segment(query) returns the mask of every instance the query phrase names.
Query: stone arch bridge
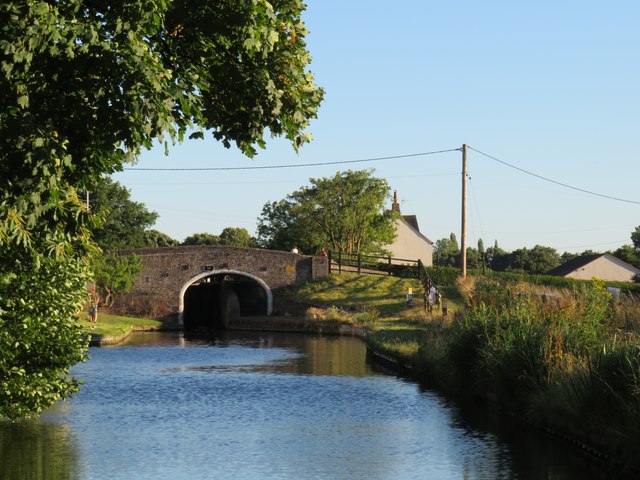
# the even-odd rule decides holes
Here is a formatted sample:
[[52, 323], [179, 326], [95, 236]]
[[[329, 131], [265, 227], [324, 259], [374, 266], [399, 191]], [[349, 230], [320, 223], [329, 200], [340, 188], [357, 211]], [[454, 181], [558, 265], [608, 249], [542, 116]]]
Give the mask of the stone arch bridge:
[[227, 326], [230, 317], [245, 315], [270, 315], [273, 311], [274, 297], [279, 289], [292, 285], [300, 285], [308, 281], [328, 275], [327, 257], [306, 256], [287, 252], [250, 248], [245, 248], [216, 245], [212, 246], [189, 246], [131, 249], [121, 250], [120, 255], [134, 254], [140, 257], [143, 268], [131, 292], [122, 299], [123, 308], [127, 309], [127, 305], [145, 305], [153, 311], [155, 306], [163, 306], [156, 312], [161, 316], [169, 316], [177, 318], [179, 324], [186, 327], [211, 326]]

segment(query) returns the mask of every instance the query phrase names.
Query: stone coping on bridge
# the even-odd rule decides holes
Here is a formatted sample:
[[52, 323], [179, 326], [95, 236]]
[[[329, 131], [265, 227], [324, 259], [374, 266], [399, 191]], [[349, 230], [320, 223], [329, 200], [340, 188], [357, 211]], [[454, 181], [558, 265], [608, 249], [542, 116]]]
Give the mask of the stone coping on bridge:
[[252, 247], [244, 247], [228, 245], [177, 245], [179, 246], [127, 248], [118, 250], [119, 253], [123, 255], [130, 254], [149, 255], [158, 254], [165, 254], [171, 252], [178, 253], [201, 250], [226, 250], [231, 249], [241, 251], [267, 253], [271, 254], [304, 257], [313, 257], [317, 255], [309, 255], [280, 250], [275, 250]]

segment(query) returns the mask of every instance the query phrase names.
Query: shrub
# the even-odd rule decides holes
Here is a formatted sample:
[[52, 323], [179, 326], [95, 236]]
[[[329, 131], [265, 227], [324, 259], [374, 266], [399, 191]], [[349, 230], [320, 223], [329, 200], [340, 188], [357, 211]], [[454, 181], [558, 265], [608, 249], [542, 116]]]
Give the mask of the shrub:
[[457, 280], [460, 276], [460, 269], [452, 267], [444, 267], [438, 266], [436, 267], [426, 267], [427, 273], [438, 286], [450, 286], [455, 285]]

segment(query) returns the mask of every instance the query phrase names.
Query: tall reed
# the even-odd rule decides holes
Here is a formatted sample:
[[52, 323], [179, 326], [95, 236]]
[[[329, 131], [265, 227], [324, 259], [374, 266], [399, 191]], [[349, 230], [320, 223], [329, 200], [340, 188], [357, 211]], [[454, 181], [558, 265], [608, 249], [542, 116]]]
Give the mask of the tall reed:
[[[607, 291], [603, 282], [595, 280], [586, 285], [557, 290], [524, 283], [504, 283], [492, 278], [480, 277], [465, 280], [459, 287], [468, 304], [468, 309], [457, 317], [447, 329], [439, 332], [441, 358], [422, 354], [426, 371], [437, 371], [449, 386], [456, 385], [468, 393], [491, 401], [532, 421], [571, 435], [599, 450], [618, 456], [635, 468], [640, 468], [640, 460], [624, 453], [636, 450], [640, 442], [640, 343], [637, 333], [639, 303], [626, 298], [615, 301]], [[422, 348], [424, 353], [428, 351], [430, 339], [427, 333]]]

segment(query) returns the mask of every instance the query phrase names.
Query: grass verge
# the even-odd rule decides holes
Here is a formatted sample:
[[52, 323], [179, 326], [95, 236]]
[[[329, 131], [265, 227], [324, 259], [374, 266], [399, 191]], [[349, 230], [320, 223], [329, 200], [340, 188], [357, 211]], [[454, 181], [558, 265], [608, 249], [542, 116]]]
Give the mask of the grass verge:
[[96, 323], [92, 323], [85, 318], [81, 319], [82, 323], [87, 331], [94, 337], [118, 337], [126, 334], [133, 330], [151, 330], [158, 329], [162, 326], [162, 322], [157, 320], [136, 318], [104, 313], [100, 313]]
[[[446, 287], [442, 289], [443, 303], [447, 301], [448, 313], [444, 318], [442, 309], [435, 309], [430, 313], [425, 311], [423, 303], [423, 288], [417, 279], [370, 275], [359, 275], [345, 272], [327, 277], [305, 285], [291, 293], [297, 301], [317, 305], [326, 305], [325, 309], [312, 309], [311, 314], [316, 318], [323, 320], [337, 320], [368, 331], [366, 340], [375, 351], [392, 357], [405, 364], [415, 364], [419, 358], [420, 340], [432, 322], [441, 323], [448, 320], [463, 307], [463, 299], [458, 293], [455, 287]], [[413, 290], [413, 307], [408, 307], [406, 303], [406, 292], [409, 287]]]

